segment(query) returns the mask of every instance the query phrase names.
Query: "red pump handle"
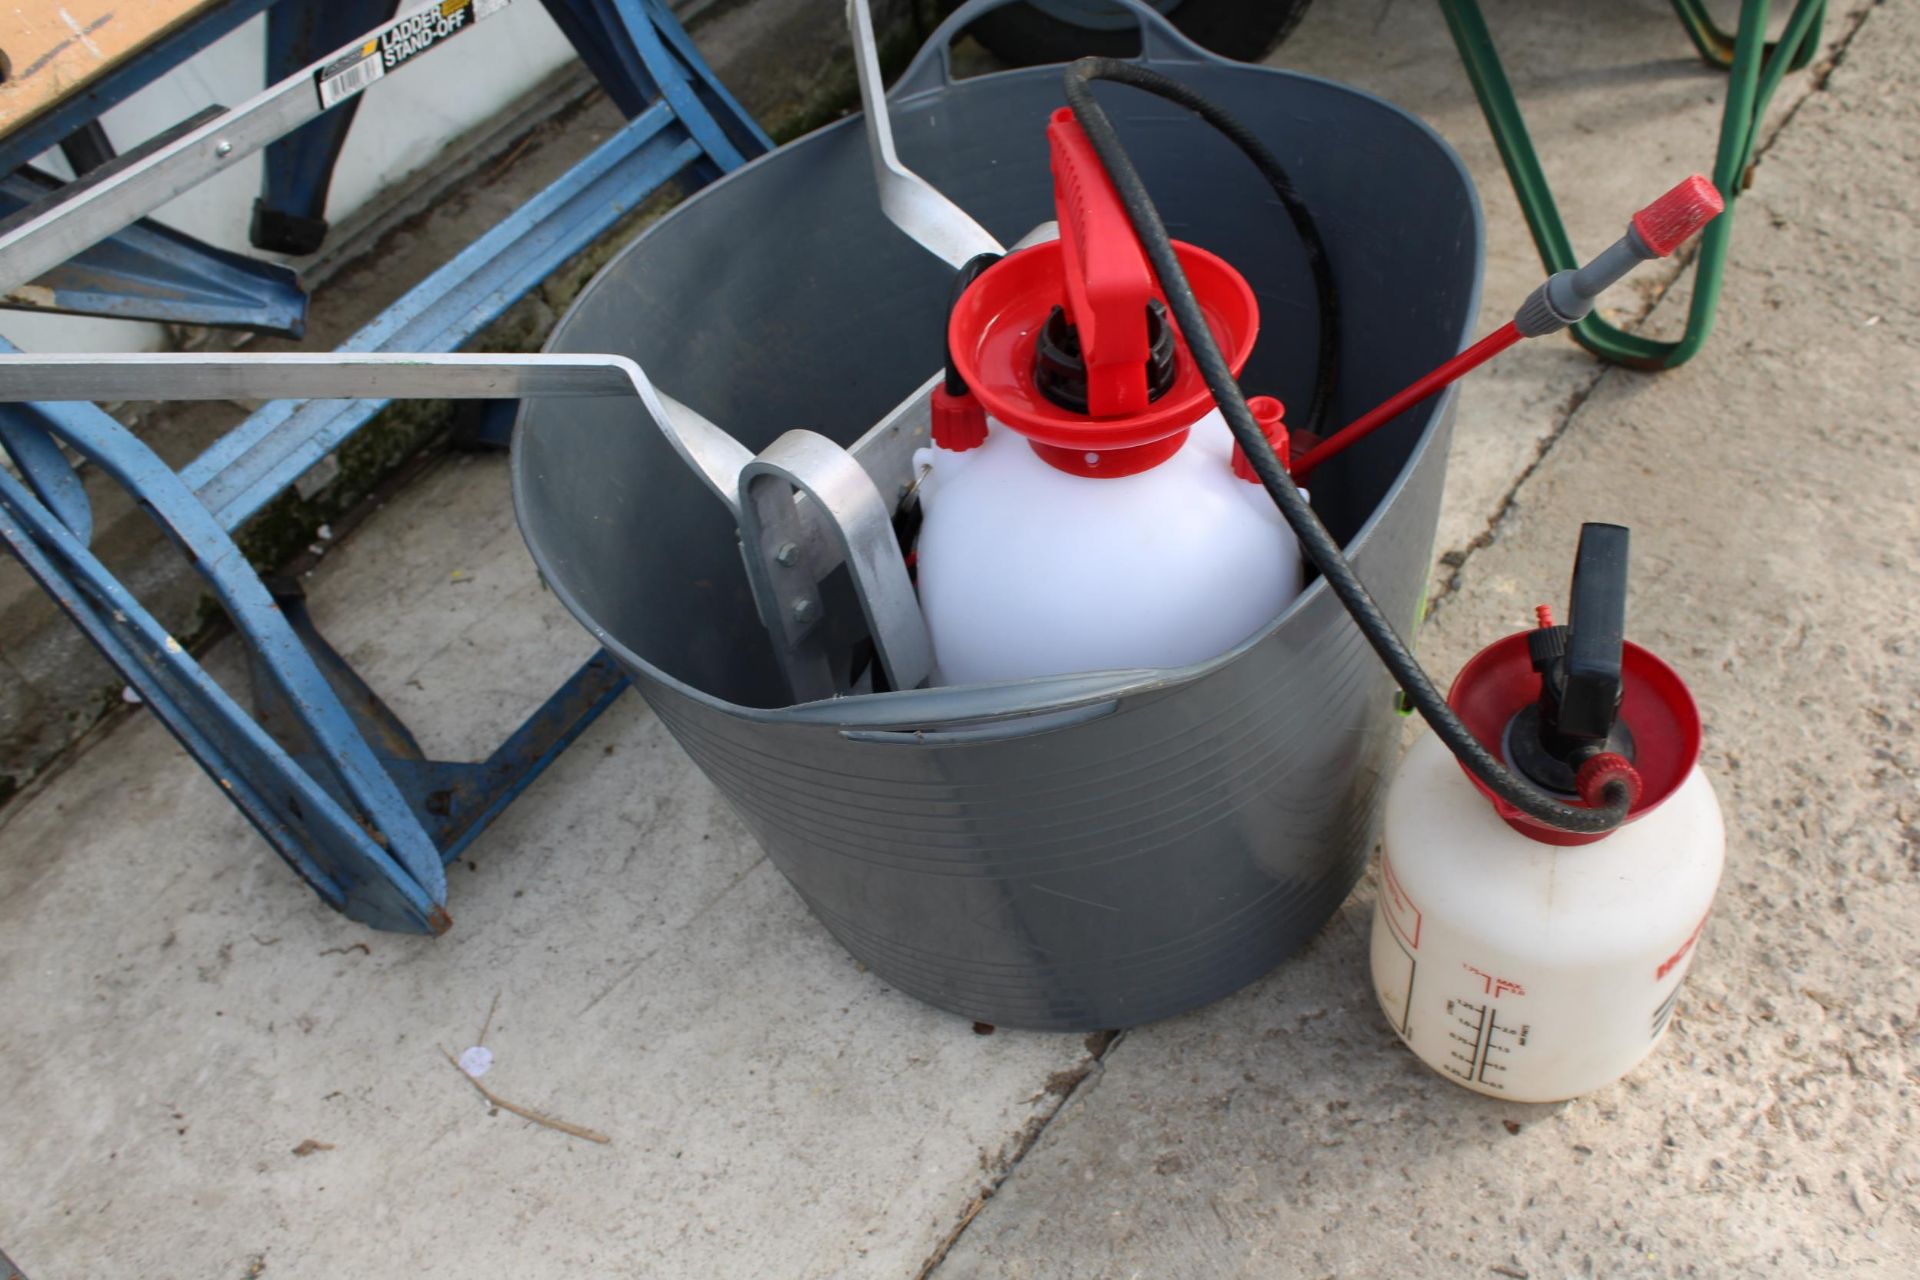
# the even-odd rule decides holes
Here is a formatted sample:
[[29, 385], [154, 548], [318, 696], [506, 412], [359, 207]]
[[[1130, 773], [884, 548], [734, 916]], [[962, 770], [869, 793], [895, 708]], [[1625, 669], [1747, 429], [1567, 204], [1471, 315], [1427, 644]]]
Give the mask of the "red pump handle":
[[1115, 187], [1070, 108], [1061, 107], [1051, 115], [1048, 128], [1056, 214], [1061, 225], [1068, 321], [1075, 326], [1086, 371], [1089, 416], [1097, 418], [1139, 413], [1149, 408], [1147, 369], [1150, 355], [1147, 315], [1155, 278]]

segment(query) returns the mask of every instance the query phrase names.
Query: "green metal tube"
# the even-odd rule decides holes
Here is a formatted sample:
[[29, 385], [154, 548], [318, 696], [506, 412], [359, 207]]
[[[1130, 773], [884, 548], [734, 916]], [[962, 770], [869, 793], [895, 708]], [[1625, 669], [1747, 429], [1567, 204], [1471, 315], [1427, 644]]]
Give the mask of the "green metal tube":
[[[1676, 12], [1702, 55], [1717, 65], [1726, 65], [1717, 50], [1730, 49], [1731, 67], [1713, 177], [1729, 208], [1703, 232], [1686, 332], [1678, 342], [1659, 341], [1623, 331], [1590, 314], [1570, 332], [1585, 349], [1610, 362], [1648, 369], [1673, 368], [1696, 355], [1711, 334], [1731, 239], [1733, 205], [1743, 187], [1761, 117], [1786, 72], [1807, 65], [1817, 49], [1827, 0], [1799, 0], [1780, 41], [1770, 45], [1765, 38], [1770, 0], [1744, 0], [1737, 35], [1730, 38], [1713, 24], [1699, 0], [1672, 0]], [[1440, 0], [1440, 5], [1548, 273], [1575, 268], [1578, 263], [1477, 0]]]
[[[1702, 0], [1671, 0], [1672, 7], [1703, 60], [1717, 69], [1726, 70], [1733, 64], [1736, 38], [1720, 28], [1707, 11]], [[1789, 59], [1783, 70], [1803, 70], [1811, 61], [1820, 41], [1817, 32], [1811, 43], [1796, 43], [1796, 39], [1790, 32], [1766, 49], [1770, 59], [1777, 48], [1789, 50]], [[1818, 8], [1824, 11], [1824, 0], [1819, 0]]]
[[1440, 6], [1505, 166], [1547, 273], [1573, 268], [1578, 265], [1547, 180], [1537, 158], [1520, 109], [1476, 0], [1440, 0]]

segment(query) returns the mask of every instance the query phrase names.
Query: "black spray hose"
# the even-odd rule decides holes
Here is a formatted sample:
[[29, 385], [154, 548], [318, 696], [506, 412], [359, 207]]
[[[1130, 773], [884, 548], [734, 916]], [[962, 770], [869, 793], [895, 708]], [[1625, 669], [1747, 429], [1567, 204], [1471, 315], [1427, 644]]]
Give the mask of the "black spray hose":
[[[1303, 550], [1418, 711], [1452, 753], [1496, 795], [1533, 818], [1565, 831], [1587, 834], [1611, 831], [1623, 821], [1632, 802], [1626, 783], [1616, 780], [1605, 785], [1600, 808], [1571, 806], [1508, 770], [1459, 720], [1351, 568], [1338, 545], [1299, 492], [1252, 415], [1174, 253], [1168, 232], [1106, 113], [1095, 100], [1090, 85], [1094, 79], [1116, 80], [1186, 106], [1237, 142], [1243, 137], [1257, 147], [1243, 126], [1184, 86], [1136, 64], [1103, 58], [1084, 58], [1065, 71], [1066, 99], [1117, 190], [1195, 360], [1232, 433], [1267, 492], [1293, 530]], [[1316, 404], [1329, 395], [1330, 379], [1315, 389]], [[1280, 168], [1265, 151], [1264, 171]]]

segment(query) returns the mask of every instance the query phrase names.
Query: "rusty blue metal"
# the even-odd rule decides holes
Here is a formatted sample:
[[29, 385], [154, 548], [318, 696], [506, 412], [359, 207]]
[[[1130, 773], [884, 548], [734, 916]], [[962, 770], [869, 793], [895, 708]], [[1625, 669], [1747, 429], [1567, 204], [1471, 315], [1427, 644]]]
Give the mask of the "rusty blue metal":
[[[78, 254], [29, 285], [0, 298], [0, 306], [14, 309], [235, 328], [295, 337], [303, 334], [308, 299], [294, 270], [215, 247], [149, 219], [143, 219]], [[0, 217], [9, 217], [60, 188], [58, 180], [29, 167], [0, 178]]]
[[[592, 242], [598, 234], [658, 186], [707, 158], [663, 103], [650, 107], [556, 182], [407, 293], [341, 345], [343, 351], [441, 352], [458, 348], [527, 291]], [[238, 527], [373, 417], [387, 402], [372, 399], [351, 401], [276, 401], [262, 408], [184, 468], [183, 476], [228, 528]]]
[[[296, 589], [263, 584], [228, 532], [371, 418], [383, 401], [281, 403], [264, 408], [184, 471], [176, 471], [118, 422], [93, 405], [0, 403], [0, 443], [22, 474], [0, 470], [0, 538], [286, 862], [330, 905], [375, 928], [436, 934], [449, 926], [443, 863], [458, 855], [626, 686], [626, 677], [604, 651], [592, 657], [483, 762], [429, 760], [398, 718], [315, 630]], [[771, 145], [719, 84], [657, 0], [545, 0], [616, 98], [636, 116], [621, 132], [382, 314], [348, 344], [354, 350], [452, 350], [669, 180], [698, 186]], [[224, 691], [89, 549], [91, 514], [68, 450], [132, 494], [180, 548], [224, 609], [253, 666], [256, 706], [250, 712]], [[642, 84], [658, 102], [634, 99]]]
[[35, 495], [84, 546], [92, 540], [91, 506], [79, 475], [62, 450], [47, 419], [96, 411], [90, 406], [63, 404], [0, 404], [0, 446], [11, 457]]

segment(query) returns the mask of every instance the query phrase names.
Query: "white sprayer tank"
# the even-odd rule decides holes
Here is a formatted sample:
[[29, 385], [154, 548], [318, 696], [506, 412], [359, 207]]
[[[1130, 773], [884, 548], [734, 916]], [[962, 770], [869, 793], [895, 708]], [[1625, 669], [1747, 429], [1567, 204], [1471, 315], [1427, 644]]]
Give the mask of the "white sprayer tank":
[[1652, 1052], [1668, 1028], [1725, 862], [1722, 816], [1710, 783], [1697, 765], [1659, 811], [1591, 845], [1555, 846], [1522, 835], [1503, 822], [1437, 737], [1429, 732], [1411, 747], [1388, 794], [1371, 950], [1372, 977], [1380, 1005], [1400, 1037], [1429, 1065], [1476, 1092], [1523, 1102], [1557, 1101], [1588, 1092], [1624, 1076]]
[[[1108, 669], [1180, 667], [1218, 657], [1274, 621], [1300, 591], [1298, 544], [1237, 448], [1162, 294], [1118, 196], [1071, 111], [1061, 108], [1047, 126], [1060, 238], [964, 266], [947, 327], [947, 382], [934, 393], [931, 447], [915, 454], [922, 522], [916, 548], [916, 584], [933, 646], [937, 684], [973, 684]], [[1231, 370], [1238, 376], [1259, 331], [1253, 290], [1232, 266], [1200, 247], [1175, 241], [1171, 246]], [[1279, 401], [1255, 396], [1248, 405], [1284, 465], [1286, 438]]]
[[1148, 470], [1108, 480], [1068, 474], [1041, 458], [1021, 435], [989, 419], [986, 443], [970, 450], [923, 449], [914, 456], [923, 516], [917, 547], [917, 582], [934, 647], [938, 684], [970, 684], [1112, 668], [1176, 667], [1210, 659], [1233, 648], [1276, 618], [1300, 592], [1301, 568], [1297, 542], [1263, 488], [1234, 474], [1233, 440], [1217, 409], [1195, 424], [1178, 453]]
[[1653, 1051], [1671, 1022], [1713, 902], [1725, 858], [1724, 823], [1712, 786], [1697, 764], [1701, 731], [1697, 709], [1681, 679], [1654, 655], [1624, 639], [1627, 530], [1590, 524], [1583, 530], [1569, 626], [1555, 628], [1543, 607], [1540, 629], [1505, 637], [1463, 667], [1447, 699], [1467, 729], [1516, 772], [1578, 804], [1599, 804], [1609, 781], [1626, 782], [1633, 797], [1625, 822], [1604, 835], [1573, 835], [1535, 819], [1487, 790], [1431, 732], [1415, 741], [1388, 790], [1370, 954], [1372, 981], [1382, 1010], [1401, 1039], [1429, 1066], [1478, 1093], [1524, 1102], [1560, 1101], [1605, 1086], [1632, 1070]]

